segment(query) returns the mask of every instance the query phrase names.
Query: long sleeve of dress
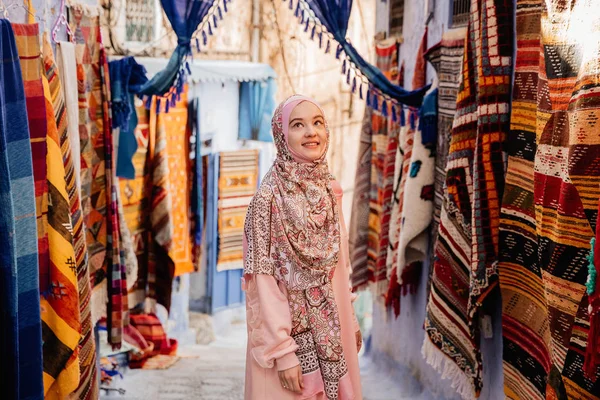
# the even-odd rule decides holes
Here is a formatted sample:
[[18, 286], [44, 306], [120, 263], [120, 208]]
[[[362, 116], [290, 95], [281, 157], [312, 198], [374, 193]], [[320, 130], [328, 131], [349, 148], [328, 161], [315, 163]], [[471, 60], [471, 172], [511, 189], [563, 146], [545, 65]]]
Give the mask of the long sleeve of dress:
[[280, 286], [272, 275], [256, 274], [246, 276], [246, 298], [248, 309], [248, 315], [249, 337], [252, 345], [251, 354], [258, 364], [264, 368], [271, 368], [275, 365], [279, 372], [300, 364], [295, 352], [298, 347], [291, 335], [291, 317], [285, 288]]

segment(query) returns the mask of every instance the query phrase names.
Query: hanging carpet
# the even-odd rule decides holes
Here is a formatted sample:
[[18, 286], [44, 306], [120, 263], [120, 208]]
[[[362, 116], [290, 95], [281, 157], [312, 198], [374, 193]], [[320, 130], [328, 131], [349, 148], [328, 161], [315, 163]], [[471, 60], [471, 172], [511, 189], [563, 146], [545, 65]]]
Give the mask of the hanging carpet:
[[452, 385], [464, 399], [478, 398], [482, 387], [482, 368], [480, 348], [479, 315], [486, 296], [496, 284], [496, 267], [498, 252], [498, 229], [500, 205], [504, 182], [504, 148], [505, 134], [508, 130], [512, 65], [512, 29], [513, 13], [512, 0], [472, 1], [463, 63], [462, 80], [457, 100], [457, 109], [452, 131], [447, 164], [446, 185], [434, 261], [431, 291], [426, 313], [425, 326], [426, 334], [422, 350], [426, 361], [452, 380]]
[[258, 187], [259, 169], [259, 150], [240, 150], [233, 152], [221, 152], [220, 157], [218, 212], [218, 225], [219, 251], [217, 265], [217, 271], [222, 271], [243, 268], [243, 248], [244, 222], [248, 206]]
[[[383, 116], [383, 111], [367, 108], [361, 134], [361, 144], [359, 148], [359, 163], [356, 174], [356, 193], [360, 193], [353, 201], [353, 208], [350, 229], [351, 262], [353, 267], [352, 280], [354, 288], [364, 287], [370, 282], [374, 283], [378, 295], [383, 295], [387, 286], [387, 254], [389, 242], [389, 226], [391, 214], [396, 154], [400, 127], [398, 122]], [[398, 43], [394, 40], [380, 43], [376, 47], [376, 65], [391, 82], [399, 83], [398, 52]]]
[[[570, 2], [569, 9], [562, 0], [528, 1], [518, 0], [517, 5], [517, 56], [511, 124], [508, 170], [501, 219], [501, 252], [499, 272], [503, 303], [503, 322], [505, 392], [508, 398], [557, 399], [598, 399], [600, 395], [600, 371], [586, 364], [586, 359], [595, 349], [589, 347], [590, 333], [590, 320], [588, 312], [588, 297], [585, 293], [590, 242], [596, 228], [598, 200], [600, 196], [600, 143], [596, 121], [600, 103], [598, 96], [598, 5], [588, 0]], [[590, 42], [581, 41], [578, 32], [584, 32]]]
[[2, 111], [0, 118], [0, 175], [4, 177], [0, 186], [0, 277], [0, 304], [2, 337], [2, 362], [0, 378], [4, 396], [8, 398], [23, 398], [40, 399], [44, 396], [42, 354], [42, 331], [41, 327], [36, 217], [36, 199], [32, 161], [32, 148], [29, 135], [26, 97], [15, 32], [8, 21], [0, 19], [0, 93], [0, 107]]

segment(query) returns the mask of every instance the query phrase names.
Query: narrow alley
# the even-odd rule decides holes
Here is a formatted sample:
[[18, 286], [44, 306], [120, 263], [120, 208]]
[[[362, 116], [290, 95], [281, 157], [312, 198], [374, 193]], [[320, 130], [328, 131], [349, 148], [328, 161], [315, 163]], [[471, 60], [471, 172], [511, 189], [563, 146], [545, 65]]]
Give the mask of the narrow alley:
[[[165, 370], [126, 370], [124, 379], [116, 378], [113, 387], [125, 389], [125, 394], [103, 392], [101, 398], [108, 400], [176, 400], [191, 399], [214, 400], [243, 400], [244, 374], [247, 336], [245, 320], [232, 324], [228, 331], [217, 335], [215, 341], [208, 345], [191, 345], [182, 347], [178, 354], [181, 358], [174, 366]], [[364, 400], [416, 399], [412, 396], [404, 397], [400, 386], [390, 377], [382, 377], [382, 371], [377, 369], [368, 358], [363, 357], [360, 361]]]

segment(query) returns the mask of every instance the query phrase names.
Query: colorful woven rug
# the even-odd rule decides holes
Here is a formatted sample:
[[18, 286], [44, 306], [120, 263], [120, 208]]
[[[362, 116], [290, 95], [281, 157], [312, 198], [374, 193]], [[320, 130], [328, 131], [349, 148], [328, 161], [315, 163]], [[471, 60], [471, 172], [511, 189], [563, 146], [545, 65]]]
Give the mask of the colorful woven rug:
[[[99, 392], [97, 380], [96, 351], [91, 318], [91, 292], [88, 262], [79, 187], [79, 179], [76, 164], [80, 161], [78, 131], [75, 136], [69, 126], [73, 119], [72, 112], [69, 108], [74, 107], [75, 116], [74, 120], [78, 122], [78, 104], [72, 100], [66, 103], [65, 99], [73, 94], [66, 92], [73, 89], [77, 93], [77, 82], [75, 74], [68, 78], [67, 70], [75, 71], [75, 49], [72, 43], [62, 42], [57, 45], [57, 55], [58, 73], [56, 71], [51, 50], [45, 42], [44, 47], [44, 60], [46, 68], [46, 75], [49, 81], [57, 121], [61, 121], [59, 125], [60, 142], [67, 180], [67, 190], [69, 198], [75, 252], [77, 267], [81, 331], [81, 338], [79, 346], [80, 374], [80, 381], [78, 389], [73, 393], [72, 397], [88, 400], [98, 398]], [[72, 147], [74, 135], [77, 141]], [[57, 111], [61, 109], [62, 103], [62, 113]]]
[[457, 95], [459, 90], [466, 33], [466, 29], [453, 29], [443, 33], [442, 41], [430, 48], [424, 57], [432, 64], [436, 71], [438, 79], [438, 136], [436, 142], [435, 157], [435, 181], [434, 216], [431, 230], [432, 234], [430, 243], [433, 250], [437, 241], [440, 214], [444, 195], [443, 191], [446, 174], [446, 169], [448, 150], [450, 144], [452, 125], [455, 116]]
[[599, 199], [598, 210], [598, 215], [596, 221], [596, 225], [595, 236], [591, 243], [592, 247], [588, 260], [588, 275], [586, 283], [586, 291], [588, 296], [590, 320], [590, 329], [588, 333], [588, 342], [585, 357], [584, 369], [584, 374], [589, 377], [594, 377], [600, 366], [600, 201]]
[[[391, 217], [396, 155], [400, 127], [399, 121], [394, 122], [383, 116], [381, 112], [367, 107], [362, 127], [355, 183], [355, 193], [350, 224], [349, 237], [351, 253], [352, 275], [352, 284], [354, 289], [363, 288], [371, 281], [380, 300], [387, 290], [387, 254], [389, 243], [389, 226]], [[398, 44], [395, 38], [376, 44], [376, 66], [393, 82], [398, 82], [400, 77], [398, 62]]]
[[141, 369], [146, 370], [164, 370], [168, 369], [176, 364], [181, 358], [177, 356], [159, 354], [155, 356], [149, 358], [143, 361], [141, 365]]
[[507, 188], [503, 203], [501, 244], [503, 249], [499, 270], [503, 301], [503, 324], [505, 391], [508, 398], [555, 399], [599, 399], [600, 393], [600, 371], [591, 372], [595, 383], [582, 373], [590, 326], [585, 288], [590, 241], [596, 228], [598, 199], [600, 195], [600, 142], [595, 121], [600, 105], [598, 98], [598, 40], [583, 43], [571, 29], [580, 30], [590, 38], [598, 38], [598, 4], [586, 0], [570, 2], [568, 9], [563, 1], [522, 1], [517, 2], [517, 69], [515, 78]]
[[137, 143], [137, 148], [132, 158], [135, 175], [134, 179], [119, 178], [119, 182], [125, 222], [132, 235], [133, 248], [137, 257], [138, 265], [137, 273], [133, 276], [127, 275], [128, 282], [131, 279], [135, 280], [130, 287], [128, 283], [129, 291], [128, 302], [132, 308], [145, 300], [148, 268], [148, 255], [147, 251], [150, 238], [150, 227], [149, 220], [151, 193], [149, 168], [147, 162], [149, 138], [149, 112], [140, 100], [136, 107], [138, 124], [134, 132]]
[[[50, 292], [41, 299], [42, 321], [45, 395], [46, 399], [63, 399], [79, 387], [79, 347], [81, 326], [80, 321], [79, 294], [77, 276], [77, 260], [73, 243], [73, 230], [71, 220], [70, 205], [60, 140], [66, 131], [66, 124], [63, 103], [56, 101], [59, 120], [57, 125], [54, 107], [52, 94], [46, 75], [42, 75], [46, 103], [47, 137], [47, 164], [49, 197], [48, 220], [48, 237], [50, 261]], [[53, 63], [51, 69], [45, 71], [53, 80], [53, 87], [55, 95], [60, 91]], [[45, 51], [52, 51], [48, 42]]]
[[96, 323], [101, 317], [106, 315], [106, 305], [108, 301], [108, 291], [106, 286], [107, 268], [106, 250], [107, 242], [107, 204], [111, 192], [107, 188], [104, 140], [104, 114], [102, 108], [102, 90], [103, 84], [101, 76], [100, 55], [101, 48], [99, 16], [96, 11], [82, 5], [75, 5], [70, 8], [71, 28], [74, 34], [77, 64], [77, 74], [79, 93], [79, 109], [80, 113], [79, 126], [81, 154], [81, 199], [89, 260], [89, 272], [92, 289], [92, 322]]
[[172, 282], [174, 272], [174, 265], [168, 254], [168, 250], [173, 238], [174, 226], [173, 226], [171, 193], [169, 189], [169, 181], [170, 177], [166, 129], [158, 129], [158, 119], [165, 106], [160, 104], [157, 100], [153, 98], [150, 110], [149, 120], [148, 160], [151, 179], [150, 185], [151, 201], [150, 215], [151, 231], [148, 240], [147, 255], [148, 253], [146, 277], [147, 286], [144, 286], [147, 297], [163, 305], [169, 310], [171, 298]]
[[441, 216], [438, 242], [436, 247], [431, 292], [426, 314], [423, 353], [426, 360], [440, 372], [451, 379], [453, 386], [464, 399], [478, 397], [482, 387], [482, 369], [480, 348], [479, 313], [486, 296], [495, 285], [498, 248], [498, 229], [500, 205], [504, 181], [504, 143], [509, 121], [510, 87], [512, 72], [512, 43], [513, 3], [509, 0], [472, 0], [460, 90], [457, 100], [457, 111], [453, 126], [448, 158], [445, 195]]
[[[433, 212], [433, 198], [435, 142], [436, 138], [435, 129], [437, 101], [437, 91], [433, 86], [424, 99], [423, 104], [420, 110], [409, 111], [408, 126], [414, 135], [406, 147], [400, 150], [405, 154], [404, 166], [409, 163], [407, 173], [404, 178], [401, 190], [403, 198], [401, 212], [399, 216], [400, 234], [398, 240], [397, 258], [394, 262], [397, 273], [397, 278], [400, 285], [418, 286], [418, 281], [408, 280], [404, 273], [406, 266], [427, 260], [428, 254], [429, 226], [432, 220]], [[416, 88], [425, 86], [426, 78], [426, 65], [425, 54], [427, 47], [427, 29], [425, 29], [416, 57], [412, 86]], [[410, 152], [410, 156], [405, 155]]]
[[63, 398], [77, 388], [79, 380], [79, 363], [77, 352], [80, 335], [79, 310], [75, 257], [70, 229], [69, 203], [67, 199], [64, 167], [48, 83], [42, 73], [43, 68], [38, 24], [29, 25], [13, 24], [25, 85], [25, 94], [27, 99], [29, 123], [37, 201], [36, 208], [38, 219], [38, 246], [46, 246], [46, 255], [40, 261], [40, 287], [42, 294], [41, 304], [43, 367], [44, 392], [46, 398]]
[[355, 177], [355, 192], [353, 199], [351, 218], [349, 228], [349, 240], [350, 256], [352, 267], [352, 285], [354, 290], [366, 287], [369, 281], [369, 272], [367, 258], [369, 223], [369, 202], [371, 186], [371, 173], [372, 141], [371, 128], [372, 110], [370, 107], [366, 107], [362, 124], [358, 154], [358, 164]]
[[163, 129], [159, 129], [158, 116], [162, 107], [153, 99], [151, 109], [149, 123], [149, 159], [152, 177], [152, 200], [150, 217], [153, 235], [154, 238], [158, 244], [166, 249], [168, 249], [173, 239], [173, 222], [171, 216], [172, 201], [169, 189], [169, 169], [166, 131]]
[[101, 115], [97, 118], [102, 120], [105, 175], [107, 203], [107, 255], [106, 259], [108, 272], [107, 277], [109, 301], [107, 306], [107, 327], [109, 331], [109, 342], [115, 350], [121, 347], [123, 326], [127, 323], [126, 316], [128, 312], [126, 266], [128, 253], [132, 249], [124, 249], [123, 244], [120, 225], [121, 221], [118, 190], [118, 181], [116, 175], [116, 155], [113, 150], [114, 140], [112, 136], [112, 127], [110, 101], [111, 100], [108, 62], [105, 50], [101, 45], [99, 58], [101, 89]]
[[[69, 133], [67, 127], [67, 117], [65, 99], [58, 69], [56, 65], [49, 40], [45, 34], [43, 46], [43, 52], [45, 71], [45, 75], [48, 81], [54, 112], [66, 179], [65, 187], [68, 198], [69, 214], [71, 222], [72, 238], [74, 249], [79, 297], [79, 305], [81, 332], [81, 338], [79, 344], [79, 362], [80, 372], [79, 385], [73, 396], [80, 399], [86, 399], [97, 398], [98, 387], [97, 382], [96, 353], [91, 320], [90, 303], [90, 285], [88, 273], [87, 252], [86, 248], [80, 198], [75, 179], [75, 172], [71, 150]], [[52, 212], [54, 202], [49, 211], [50, 216]], [[75, 76], [70, 78], [75, 80]]]
[[49, 273], [50, 263], [48, 251], [47, 223], [48, 201], [48, 191], [46, 157], [47, 152], [46, 135], [47, 125], [39, 56], [41, 53], [39, 37], [39, 29], [37, 25], [13, 24], [20, 61], [27, 102], [27, 112], [32, 152], [32, 156], [36, 195], [36, 206], [38, 241], [38, 256], [39, 262], [40, 292], [47, 292], [49, 288]]
[[[397, 149], [394, 182], [395, 182], [390, 229], [390, 238], [386, 270], [389, 281], [386, 296], [386, 305], [393, 306], [396, 316], [400, 311], [400, 295], [415, 292], [420, 274], [422, 262], [427, 258], [428, 228], [432, 217], [433, 196], [434, 150], [436, 135], [432, 134], [433, 128], [429, 126], [435, 117], [437, 91], [433, 90], [427, 96], [427, 107], [423, 106], [421, 111], [411, 108], [402, 110], [401, 120], [400, 143]], [[426, 79], [426, 62], [424, 56], [427, 45], [427, 29], [425, 29], [416, 57], [412, 87], [424, 87]], [[425, 127], [418, 117], [426, 109]]]
[[404, 191], [412, 154], [415, 132], [414, 115], [416, 110], [410, 109], [403, 109], [401, 112], [401, 125], [399, 137], [399, 144], [397, 148], [394, 178], [394, 187], [389, 239], [390, 243], [387, 255], [387, 276], [390, 280], [398, 263], [398, 247], [402, 223], [401, 222], [404, 202]]
[[171, 241], [168, 246], [168, 253], [175, 266], [174, 276], [178, 276], [195, 271], [192, 259], [192, 250], [190, 208], [191, 183], [189, 179], [191, 172], [189, 157], [189, 142], [188, 119], [187, 90], [181, 94], [180, 100], [165, 113], [161, 112], [158, 116], [157, 125], [157, 142], [164, 136], [166, 143], [166, 151], [168, 166], [168, 184], [171, 212], [170, 216], [173, 228]]
[[538, 261], [538, 239], [535, 215], [534, 184], [534, 163], [536, 151], [536, 112], [538, 100], [538, 73], [540, 66], [540, 49], [542, 0], [518, 0], [516, 9], [517, 47], [510, 132], [508, 138], [508, 166], [500, 225], [500, 260], [498, 268], [503, 305], [503, 315], [502, 319], [505, 387], [507, 397], [513, 399], [527, 398], [546, 399], [546, 383], [550, 369], [550, 333], [548, 323], [548, 311], [545, 297], [543, 280]]
[[0, 307], [3, 311], [0, 325], [2, 332], [2, 362], [0, 378], [4, 396], [8, 398], [22, 398], [41, 399], [44, 393], [42, 377], [42, 338], [39, 291], [35, 191], [30, 138], [28, 127], [23, 77], [14, 33], [9, 21], [0, 20], [0, 108], [3, 115], [11, 118], [0, 117], [0, 159], [2, 182], [0, 186], [0, 259], [2, 275], [2, 286], [0, 290]]
[[[399, 121], [395, 122], [383, 115], [381, 111], [373, 110], [371, 114], [370, 133], [372, 137], [370, 183], [369, 216], [367, 242], [367, 260], [369, 281], [373, 282], [376, 295], [378, 299], [383, 299], [388, 286], [387, 275], [387, 254], [389, 243], [389, 227], [391, 218], [395, 165], [400, 127]], [[393, 82], [398, 82], [399, 75], [398, 62], [398, 42], [394, 39], [376, 44], [376, 66]]]
[[400, 313], [400, 298], [402, 295], [402, 289], [398, 281], [398, 249], [402, 226], [402, 217], [404, 205], [406, 183], [411, 162], [415, 131], [415, 118], [416, 110], [412, 109], [403, 109], [401, 112], [401, 125], [399, 137], [399, 143], [396, 154], [396, 159], [394, 179], [394, 189], [389, 239], [390, 237], [390, 243], [387, 256], [387, 265], [386, 267], [389, 284], [386, 295], [386, 307], [392, 307], [396, 318]]
[[218, 211], [218, 226], [219, 248], [217, 267], [217, 271], [222, 271], [243, 268], [243, 248], [244, 222], [248, 206], [258, 187], [259, 169], [258, 170], [259, 150], [241, 150], [233, 152], [221, 152], [220, 157]]
[[403, 198], [402, 202], [401, 225], [396, 264], [398, 280], [401, 285], [417, 286], [419, 282], [406, 279], [404, 272], [406, 267], [417, 262], [424, 262], [429, 256], [429, 227], [433, 217], [433, 209], [435, 170], [435, 147], [437, 120], [437, 91], [434, 86], [425, 96], [419, 115], [418, 121], [409, 121], [410, 125], [417, 124], [416, 129], [412, 128], [414, 135], [414, 139], [407, 164], [409, 164], [407, 174], [402, 192]]

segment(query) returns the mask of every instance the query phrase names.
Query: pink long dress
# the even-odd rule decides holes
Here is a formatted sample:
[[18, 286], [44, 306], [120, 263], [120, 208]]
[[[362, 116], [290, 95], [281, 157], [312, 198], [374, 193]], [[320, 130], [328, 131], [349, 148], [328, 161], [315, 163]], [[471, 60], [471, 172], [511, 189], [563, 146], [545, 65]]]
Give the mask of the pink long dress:
[[[277, 373], [300, 364], [295, 352], [298, 347], [291, 335], [291, 317], [287, 297], [287, 289], [282, 283], [278, 283], [273, 276], [257, 274], [244, 277], [243, 287], [246, 292], [246, 302], [248, 333], [248, 340], [246, 361], [245, 400], [322, 400], [327, 399], [322, 391], [315, 393], [319, 382], [308, 382], [304, 380], [304, 389], [301, 395], [282, 388]], [[343, 349], [355, 398], [346, 400], [362, 400], [362, 393], [355, 335], [359, 328], [352, 305], [352, 298], [349, 279], [350, 267], [348, 247], [348, 236], [341, 208], [343, 192], [338, 182], [332, 181], [339, 208], [341, 231], [341, 250], [339, 262], [332, 279], [333, 289], [340, 320]], [[246, 243], [244, 243], [244, 253], [246, 250]]]

